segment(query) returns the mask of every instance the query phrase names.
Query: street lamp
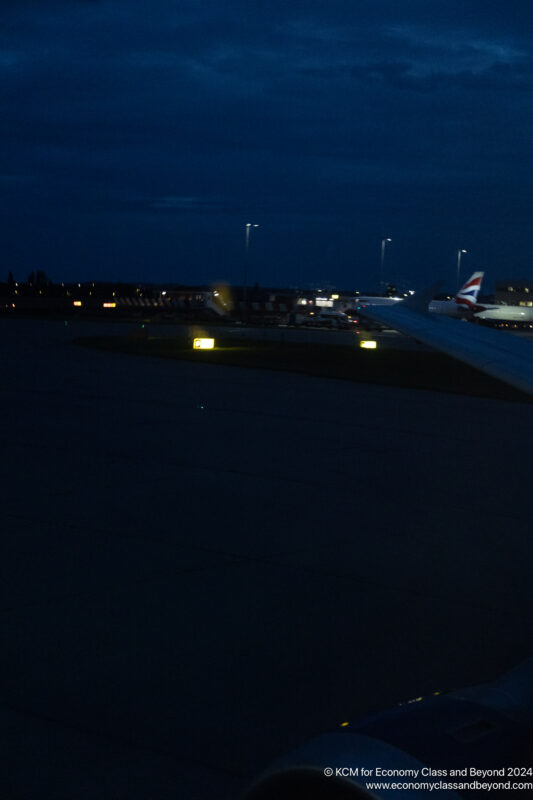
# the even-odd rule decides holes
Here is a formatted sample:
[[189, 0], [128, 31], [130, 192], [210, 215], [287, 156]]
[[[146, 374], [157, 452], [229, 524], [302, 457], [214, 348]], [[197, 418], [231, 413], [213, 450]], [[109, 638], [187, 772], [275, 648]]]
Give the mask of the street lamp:
[[250, 237], [251, 229], [259, 227], [259, 224], [251, 223], [246, 223], [245, 228], [245, 259], [244, 270], [243, 293], [243, 301], [244, 305], [243, 312], [243, 317], [247, 319], [247, 288], [248, 268]]
[[392, 238], [383, 238], [381, 241], [381, 253], [380, 268], [379, 285], [381, 288], [383, 276], [383, 270], [386, 244], [392, 242]]
[[457, 289], [461, 288], [460, 287], [460, 270], [461, 260], [462, 254], [467, 253], [467, 250], [463, 249], [459, 249], [457, 252]]

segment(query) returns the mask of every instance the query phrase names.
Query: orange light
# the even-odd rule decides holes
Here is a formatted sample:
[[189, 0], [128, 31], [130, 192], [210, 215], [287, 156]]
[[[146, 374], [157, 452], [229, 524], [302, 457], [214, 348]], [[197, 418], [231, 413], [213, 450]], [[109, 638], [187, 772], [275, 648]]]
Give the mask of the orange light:
[[81, 307], [82, 305], [82, 301], [75, 301], [74, 300], [73, 305], [77, 307]]
[[116, 306], [116, 302], [104, 302], [103, 305], [104, 308], [115, 308]]

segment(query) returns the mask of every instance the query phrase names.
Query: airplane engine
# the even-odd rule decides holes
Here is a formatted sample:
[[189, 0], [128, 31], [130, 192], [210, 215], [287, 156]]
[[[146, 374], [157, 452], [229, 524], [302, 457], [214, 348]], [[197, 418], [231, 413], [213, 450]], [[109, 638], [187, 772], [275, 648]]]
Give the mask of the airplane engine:
[[[449, 800], [472, 796], [473, 789], [477, 797], [493, 796], [503, 797], [521, 782], [533, 788], [533, 657], [491, 683], [413, 700], [394, 708], [352, 723], [344, 723], [335, 731], [319, 736], [276, 763], [248, 790], [244, 800], [345, 800], [392, 797], [413, 800], [434, 791], [443, 790]], [[385, 783], [396, 783], [398, 788], [383, 788]], [[444, 788], [443, 783], [463, 788]], [[526, 771], [513, 773], [513, 768]]]

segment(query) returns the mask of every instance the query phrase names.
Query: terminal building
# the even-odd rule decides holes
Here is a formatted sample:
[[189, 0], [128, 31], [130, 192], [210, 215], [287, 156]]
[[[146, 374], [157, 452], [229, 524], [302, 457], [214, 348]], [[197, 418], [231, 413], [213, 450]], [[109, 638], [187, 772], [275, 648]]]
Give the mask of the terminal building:
[[515, 306], [533, 307], [533, 282], [526, 279], [507, 279], [509, 280], [496, 282], [495, 302]]

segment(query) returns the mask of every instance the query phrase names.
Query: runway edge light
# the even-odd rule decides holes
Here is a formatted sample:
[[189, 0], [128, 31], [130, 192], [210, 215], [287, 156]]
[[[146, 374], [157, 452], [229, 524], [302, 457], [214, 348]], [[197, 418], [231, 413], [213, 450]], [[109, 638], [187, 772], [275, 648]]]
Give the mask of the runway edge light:
[[195, 338], [193, 341], [193, 349], [213, 349], [215, 345], [215, 340], [212, 338]]
[[361, 340], [359, 344], [361, 348], [368, 349], [375, 349], [377, 348], [377, 344], [376, 340]]

